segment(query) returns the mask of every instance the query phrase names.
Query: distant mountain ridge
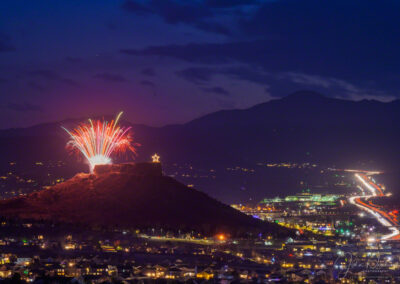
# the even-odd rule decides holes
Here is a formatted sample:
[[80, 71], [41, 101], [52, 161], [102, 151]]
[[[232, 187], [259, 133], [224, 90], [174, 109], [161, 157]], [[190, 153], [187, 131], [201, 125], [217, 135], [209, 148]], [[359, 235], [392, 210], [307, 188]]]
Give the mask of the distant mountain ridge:
[[[380, 169], [389, 168], [399, 164], [398, 159], [400, 155], [400, 100], [387, 103], [370, 100], [364, 100], [359, 102], [330, 98], [314, 92], [301, 91], [280, 99], [273, 100], [242, 110], [224, 110], [209, 114], [181, 125], [172, 125], [158, 128], [141, 125], [132, 125], [136, 139], [143, 146], [139, 148], [138, 160], [148, 160], [150, 155], [157, 151], [166, 163], [189, 163], [209, 168], [237, 165], [253, 165], [259, 162], [272, 161], [311, 161], [328, 165], [337, 165], [341, 167], [366, 164]], [[0, 130], [0, 153], [6, 160], [43, 159], [65, 159], [66, 153], [64, 147], [68, 138], [60, 127], [60, 123], [52, 123], [21, 129]]]

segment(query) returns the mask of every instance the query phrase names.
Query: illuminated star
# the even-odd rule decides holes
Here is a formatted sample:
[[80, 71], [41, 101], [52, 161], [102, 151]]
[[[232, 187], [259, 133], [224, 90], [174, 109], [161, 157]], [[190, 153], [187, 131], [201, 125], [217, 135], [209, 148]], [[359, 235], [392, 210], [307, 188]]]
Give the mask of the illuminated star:
[[160, 156], [156, 153], [150, 158], [152, 158], [152, 162], [155, 163], [159, 163], [160, 162], [159, 158], [160, 160]]

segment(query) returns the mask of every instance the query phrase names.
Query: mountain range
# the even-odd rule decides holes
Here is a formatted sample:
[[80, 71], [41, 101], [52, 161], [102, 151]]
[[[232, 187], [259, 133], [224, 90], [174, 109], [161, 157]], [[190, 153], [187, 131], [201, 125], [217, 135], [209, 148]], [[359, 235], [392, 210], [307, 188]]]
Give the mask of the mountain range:
[[[166, 163], [181, 162], [210, 167], [215, 167], [236, 164], [253, 164], [258, 162], [273, 161], [312, 161], [329, 165], [349, 166], [362, 163], [387, 169], [398, 164], [400, 134], [399, 130], [400, 120], [400, 100], [387, 103], [372, 100], [354, 101], [330, 98], [313, 92], [301, 91], [286, 97], [269, 101], [244, 110], [222, 110], [193, 120], [185, 124], [160, 127], [150, 127], [142, 125], [132, 125], [136, 140], [143, 146], [139, 148], [138, 160], [146, 160], [155, 152], [160, 153]], [[43, 124], [26, 128], [0, 130], [0, 155], [8, 160], [60, 159], [66, 157], [65, 144], [68, 138], [61, 128], [61, 125], [72, 125], [79, 121], [69, 120], [64, 122]]]

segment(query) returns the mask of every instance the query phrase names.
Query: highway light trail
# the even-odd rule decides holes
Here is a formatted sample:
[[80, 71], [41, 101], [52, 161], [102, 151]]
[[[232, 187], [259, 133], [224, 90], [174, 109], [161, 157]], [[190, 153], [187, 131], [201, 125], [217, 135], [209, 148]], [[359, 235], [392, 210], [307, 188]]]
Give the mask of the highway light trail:
[[366, 175], [357, 173], [355, 175], [362, 185], [371, 192], [371, 195], [353, 196], [349, 198], [349, 202], [374, 216], [378, 222], [392, 231], [390, 234], [385, 235], [381, 237], [381, 240], [395, 240], [400, 239], [400, 232], [397, 228], [399, 225], [396, 219], [392, 217], [387, 213], [383, 210], [379, 208], [371, 202], [368, 204], [362, 200], [367, 200], [370, 198], [380, 197], [384, 196], [382, 188], [375, 183], [370, 180]]
[[363, 185], [370, 191], [372, 195], [369, 196], [373, 197], [371, 196], [376, 196], [376, 191], [374, 187], [372, 186], [366, 181], [365, 180], [360, 174], [355, 174], [356, 177], [362, 184]]

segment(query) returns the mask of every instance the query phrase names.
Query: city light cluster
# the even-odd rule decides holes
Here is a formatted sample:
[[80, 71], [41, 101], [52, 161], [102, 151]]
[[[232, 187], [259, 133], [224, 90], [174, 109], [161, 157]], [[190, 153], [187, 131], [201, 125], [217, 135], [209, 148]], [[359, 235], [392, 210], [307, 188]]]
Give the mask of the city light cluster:
[[397, 222], [384, 212], [376, 208], [361, 201], [362, 198], [366, 199], [379, 196], [384, 196], [382, 189], [375, 183], [370, 181], [365, 175], [355, 174], [356, 178], [371, 192], [371, 195], [355, 196], [350, 197], [349, 200], [350, 203], [357, 206], [362, 209], [366, 211], [375, 217], [378, 222], [389, 229], [392, 232], [381, 237], [382, 240], [386, 240], [398, 237], [400, 235], [400, 231], [392, 224], [398, 225]]

